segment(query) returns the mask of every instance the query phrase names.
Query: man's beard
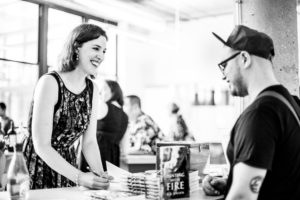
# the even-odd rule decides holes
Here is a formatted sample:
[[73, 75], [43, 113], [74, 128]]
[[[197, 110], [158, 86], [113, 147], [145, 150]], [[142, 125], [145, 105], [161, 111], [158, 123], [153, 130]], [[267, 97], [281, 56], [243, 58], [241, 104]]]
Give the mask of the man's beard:
[[232, 96], [243, 97], [247, 96], [248, 95], [248, 91], [245, 83], [243, 79], [241, 78], [243, 77], [239, 77], [238, 80], [237, 78], [234, 84], [231, 84], [230, 91]]

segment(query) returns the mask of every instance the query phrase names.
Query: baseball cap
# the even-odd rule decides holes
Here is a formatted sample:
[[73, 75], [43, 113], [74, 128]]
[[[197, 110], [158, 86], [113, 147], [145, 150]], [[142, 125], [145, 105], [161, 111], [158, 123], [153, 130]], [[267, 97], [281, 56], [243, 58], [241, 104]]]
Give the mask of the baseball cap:
[[250, 28], [243, 25], [237, 25], [233, 30], [228, 38], [226, 42], [219, 36], [215, 33], [213, 31], [213, 35], [225, 45], [235, 50], [243, 51], [247, 51], [249, 53], [266, 59], [270, 59], [270, 57], [275, 55], [274, 49], [274, 45], [272, 39], [266, 34]]

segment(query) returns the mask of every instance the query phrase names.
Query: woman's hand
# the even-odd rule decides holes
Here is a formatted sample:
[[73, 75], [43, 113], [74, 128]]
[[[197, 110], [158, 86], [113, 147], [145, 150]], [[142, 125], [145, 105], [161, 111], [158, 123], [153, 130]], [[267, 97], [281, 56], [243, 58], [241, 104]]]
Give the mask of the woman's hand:
[[[106, 172], [102, 172], [100, 175], [100, 177], [102, 177], [106, 178], [110, 181], [114, 179], [114, 177], [110, 175]], [[96, 173], [96, 175], [97, 175], [97, 174]]]
[[204, 191], [206, 195], [213, 196], [220, 195], [225, 191], [226, 185], [226, 179], [218, 177], [213, 177], [209, 175], [207, 175], [203, 180], [202, 184], [203, 190]]
[[86, 187], [90, 189], [108, 189], [109, 185], [109, 180], [111, 180], [111, 176], [106, 175], [108, 174], [101, 176], [95, 175], [95, 174], [91, 172], [86, 172], [88, 173], [80, 173], [79, 177], [78, 178], [78, 182], [80, 186], [82, 186]]

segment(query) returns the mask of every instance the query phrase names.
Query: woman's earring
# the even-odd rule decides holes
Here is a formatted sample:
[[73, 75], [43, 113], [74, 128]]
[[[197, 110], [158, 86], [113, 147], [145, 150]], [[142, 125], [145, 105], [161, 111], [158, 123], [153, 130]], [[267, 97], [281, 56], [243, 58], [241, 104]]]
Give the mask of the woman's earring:
[[80, 54], [76, 53], [76, 61], [80, 60], [79, 59], [79, 55]]

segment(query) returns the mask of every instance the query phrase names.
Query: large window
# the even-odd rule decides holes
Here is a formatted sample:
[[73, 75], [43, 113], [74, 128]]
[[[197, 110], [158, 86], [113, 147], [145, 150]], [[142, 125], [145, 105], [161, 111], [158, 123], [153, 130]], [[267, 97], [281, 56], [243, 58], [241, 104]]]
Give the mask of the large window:
[[[20, 0], [0, 0], [0, 23], [2, 28], [0, 30], [0, 101], [7, 103], [7, 115], [11, 117], [17, 124], [21, 123], [26, 124], [35, 85], [39, 77], [39, 67], [38, 58], [38, 43], [44, 41], [39, 41], [38, 37], [39, 33], [39, 15], [43, 19], [47, 19], [48, 28], [46, 33], [47, 37], [47, 47], [42, 47], [47, 49], [47, 64], [50, 70], [56, 69], [58, 62], [58, 58], [66, 39], [71, 31], [77, 26], [82, 23], [84, 13], [71, 14], [62, 7], [48, 8], [48, 17], [43, 10], [39, 13], [39, 6], [44, 6], [38, 4]], [[94, 20], [88, 21], [100, 26], [107, 31], [109, 39], [106, 58], [99, 71], [100, 77], [105, 78], [116, 79], [117, 75], [116, 66], [116, 50], [116, 37], [113, 26]], [[41, 54], [40, 60], [46, 59]], [[77, 13], [75, 10], [71, 13]]]
[[21, 1], [0, 1], [0, 23], [2, 28], [0, 30], [0, 101], [7, 103], [7, 113], [17, 124], [21, 122], [26, 123], [29, 111], [30, 102], [33, 94], [33, 89], [37, 79], [38, 73], [37, 59], [38, 39], [38, 5]]
[[38, 34], [37, 30], [38, 26], [38, 6], [34, 4], [20, 1], [5, 1], [2, 3], [0, 3], [0, 23], [2, 28], [0, 30], [0, 57], [2, 58], [27, 62], [36, 63], [37, 61], [37, 44]]
[[72, 29], [81, 24], [82, 20], [83, 19], [79, 16], [75, 15], [52, 9], [49, 9], [49, 18], [48, 23], [49, 21], [48, 34], [48, 65], [50, 68], [50, 70], [56, 68], [58, 63], [58, 57], [63, 46], [68, 36]]

